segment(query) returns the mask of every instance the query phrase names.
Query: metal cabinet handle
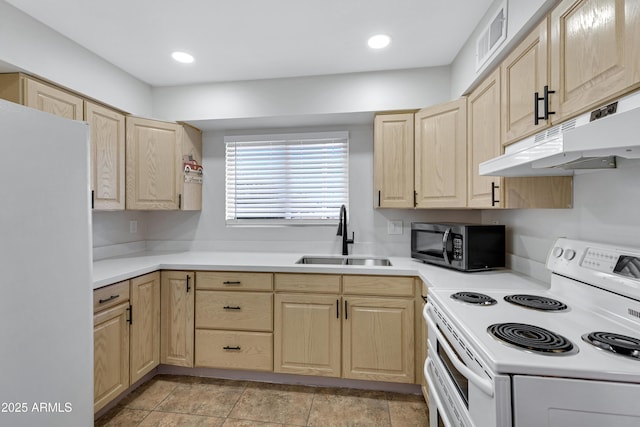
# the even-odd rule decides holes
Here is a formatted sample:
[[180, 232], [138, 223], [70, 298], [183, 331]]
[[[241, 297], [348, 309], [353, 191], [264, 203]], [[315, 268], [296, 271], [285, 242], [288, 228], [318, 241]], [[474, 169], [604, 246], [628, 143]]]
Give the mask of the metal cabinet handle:
[[339, 319], [339, 299], [337, 299], [336, 302], [336, 318]]
[[[534, 92], [534, 124], [537, 125], [539, 124], [539, 120], [548, 120], [550, 115], [554, 115], [556, 113], [553, 111], [549, 111], [549, 95], [555, 93], [555, 91], [549, 90], [549, 86], [545, 84], [544, 88], [543, 97], [539, 97], [539, 92]], [[540, 117], [539, 110], [539, 101], [543, 100], [544, 108], [544, 114]]]
[[344, 310], [345, 320], [349, 319], [348, 318], [348, 303], [345, 299], [344, 304]]
[[190, 279], [190, 275], [187, 275], [186, 278], [186, 292], [189, 293], [190, 289], [190, 283], [189, 285]]
[[493, 181], [491, 184], [491, 205], [492, 207], [501, 202], [499, 201], [501, 200], [496, 199], [495, 192], [495, 190], [500, 188], [500, 186], [496, 185]]
[[127, 309], [127, 310], [129, 313], [129, 319], [126, 321], [131, 325], [132, 323], [132, 316], [133, 318], [132, 311], [132, 307], [131, 303]]
[[544, 87], [544, 111], [545, 109], [544, 118], [546, 120], [548, 120], [550, 115], [554, 115], [556, 113], [553, 111], [549, 111], [549, 94], [553, 94], [556, 92], [554, 91], [550, 91], [548, 86], [546, 84]]
[[379, 189], [378, 194], [378, 207], [381, 207], [381, 192]]
[[117, 295], [112, 295], [108, 298], [104, 299], [99, 299], [99, 304], [102, 304], [113, 300], [119, 298], [120, 295], [119, 294]]
[[241, 347], [239, 346], [225, 346], [224, 345], [223, 350], [232, 351], [240, 351], [241, 349]]
[[241, 307], [239, 306], [224, 306], [223, 309], [228, 310], [241, 310]]
[[224, 280], [223, 285], [240, 285], [241, 283], [241, 281], [225, 281]]

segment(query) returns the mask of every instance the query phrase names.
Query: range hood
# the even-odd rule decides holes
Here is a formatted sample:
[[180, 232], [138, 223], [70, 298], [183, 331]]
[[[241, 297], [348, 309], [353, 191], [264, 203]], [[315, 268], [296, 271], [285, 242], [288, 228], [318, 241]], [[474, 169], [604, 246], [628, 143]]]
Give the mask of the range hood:
[[508, 177], [573, 175], [575, 169], [591, 169], [616, 168], [616, 157], [640, 159], [640, 92], [636, 92], [613, 103], [560, 124], [506, 147], [505, 154], [479, 164], [479, 175], [503, 176]]

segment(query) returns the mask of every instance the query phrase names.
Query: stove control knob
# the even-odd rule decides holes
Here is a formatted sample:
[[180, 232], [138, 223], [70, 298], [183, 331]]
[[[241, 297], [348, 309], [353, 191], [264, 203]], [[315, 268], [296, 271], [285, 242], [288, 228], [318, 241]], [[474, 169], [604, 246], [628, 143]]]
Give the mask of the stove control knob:
[[575, 251], [571, 249], [567, 249], [564, 253], [564, 258], [570, 261], [575, 257], [576, 253]]
[[553, 248], [552, 255], [557, 258], [561, 257], [562, 253], [563, 255], [563, 250], [561, 247], [557, 246]]

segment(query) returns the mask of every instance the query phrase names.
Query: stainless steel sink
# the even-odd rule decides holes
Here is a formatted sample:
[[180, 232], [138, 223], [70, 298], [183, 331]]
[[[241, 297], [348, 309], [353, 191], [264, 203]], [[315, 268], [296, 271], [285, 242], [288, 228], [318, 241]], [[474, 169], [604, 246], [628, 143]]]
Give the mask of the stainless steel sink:
[[300, 264], [327, 264], [342, 265], [345, 261], [345, 257], [335, 257], [313, 256], [305, 256], [301, 258], [295, 263]]
[[321, 256], [304, 256], [295, 263], [300, 264], [327, 265], [346, 265], [369, 266], [390, 266], [392, 265], [389, 259], [384, 258], [366, 257], [355, 257]]
[[385, 258], [346, 258], [345, 265], [353, 265], [374, 266], [391, 266], [390, 260]]

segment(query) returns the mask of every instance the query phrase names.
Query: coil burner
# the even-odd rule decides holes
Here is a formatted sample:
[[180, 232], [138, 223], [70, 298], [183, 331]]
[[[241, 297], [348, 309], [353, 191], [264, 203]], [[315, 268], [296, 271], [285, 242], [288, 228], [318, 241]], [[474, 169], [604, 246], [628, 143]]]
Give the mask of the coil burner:
[[500, 323], [489, 326], [487, 330], [491, 335], [500, 341], [509, 345], [528, 351], [549, 355], [565, 355], [574, 354], [578, 352], [577, 348], [569, 340], [562, 336], [546, 329], [527, 324], [515, 323]]
[[523, 294], [517, 294], [515, 295], [509, 295], [504, 297], [504, 300], [510, 303], [531, 309], [545, 311], [562, 311], [568, 308], [566, 304], [554, 299], [542, 296]]
[[609, 332], [594, 332], [582, 335], [582, 339], [586, 342], [593, 345], [598, 348], [609, 352], [638, 360], [640, 360], [640, 339]]
[[459, 293], [452, 294], [450, 298], [470, 304], [477, 305], [483, 305], [488, 306], [492, 305], [497, 304], [496, 300], [485, 294], [473, 292], [457, 292]]

